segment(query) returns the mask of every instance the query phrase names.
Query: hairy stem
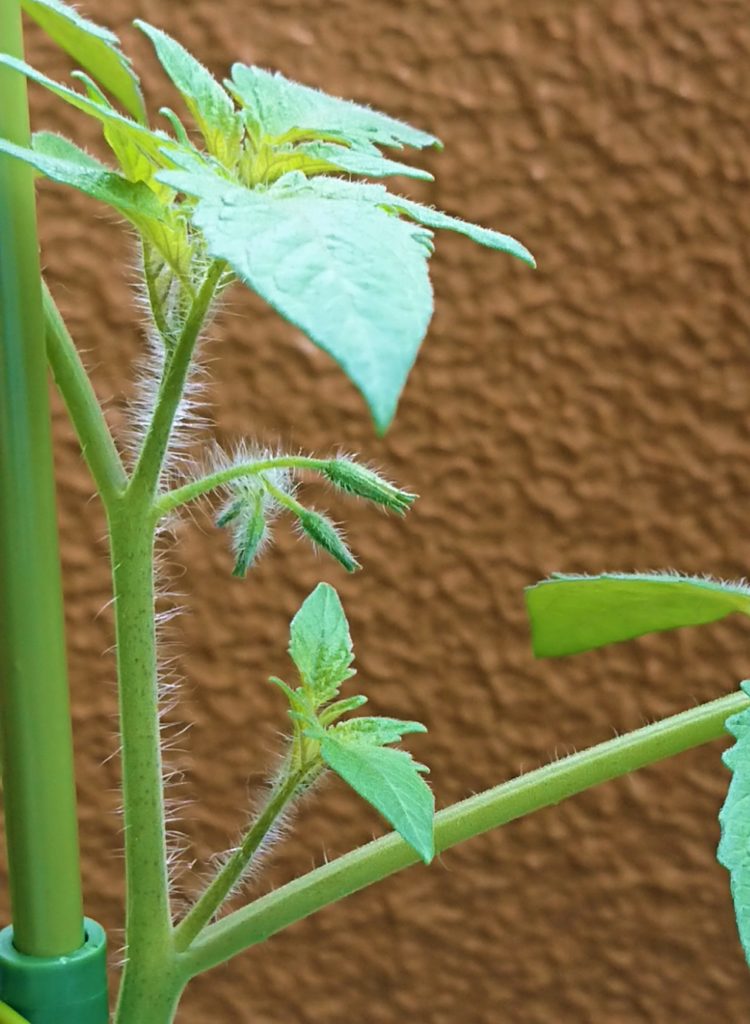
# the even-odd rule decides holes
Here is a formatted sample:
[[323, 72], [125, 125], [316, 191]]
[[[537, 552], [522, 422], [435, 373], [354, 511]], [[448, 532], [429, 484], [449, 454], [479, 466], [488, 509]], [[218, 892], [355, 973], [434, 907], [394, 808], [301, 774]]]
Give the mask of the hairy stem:
[[235, 851], [221, 868], [191, 909], [175, 930], [175, 946], [180, 951], [187, 949], [199, 933], [211, 920], [239, 881], [272, 828], [295, 795], [305, 777], [305, 772], [299, 772], [283, 779], [272, 791], [263, 809]]
[[172, 954], [173, 947], [168, 892], [167, 856], [159, 725], [157, 666], [154, 614], [153, 539], [149, 509], [127, 497], [110, 517], [111, 552], [113, 569], [119, 691], [126, 878], [126, 933], [127, 959], [122, 986], [129, 987], [139, 976], [164, 967]]
[[283, 456], [262, 460], [242, 463], [219, 470], [204, 477], [172, 490], [162, 496], [155, 502], [154, 509], [157, 518], [161, 518], [178, 507], [199, 498], [240, 478], [257, 475], [271, 470], [285, 468], [301, 470], [323, 471], [330, 460], [298, 456]]
[[132, 491], [146, 497], [151, 501], [157, 489], [176, 413], [183, 395], [196, 344], [225, 267], [225, 262], [215, 261], [210, 266], [195, 298], [173, 353], [169, 356], [156, 405], [130, 485]]
[[61, 315], [46, 285], [43, 286], [43, 301], [48, 361], [56, 384], [62, 396], [79, 440], [82, 452], [103, 502], [108, 505], [126, 490], [128, 478], [88, 376]]
[[[733, 693], [549, 764], [444, 809], [435, 818], [436, 851], [441, 852], [472, 837], [559, 802], [599, 784], [721, 737], [724, 733], [724, 723], [729, 716], [750, 707], [750, 701], [743, 693]], [[184, 955], [191, 975], [203, 972], [323, 908], [402, 869], [419, 862], [415, 851], [394, 832], [300, 877], [207, 927]]]

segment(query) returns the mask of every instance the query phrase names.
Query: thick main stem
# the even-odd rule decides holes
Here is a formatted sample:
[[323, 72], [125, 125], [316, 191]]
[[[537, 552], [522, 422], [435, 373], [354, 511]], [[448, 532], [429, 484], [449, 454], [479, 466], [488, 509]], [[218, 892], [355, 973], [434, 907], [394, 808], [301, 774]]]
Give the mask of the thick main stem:
[[[121, 990], [120, 1007], [153, 995], [154, 976], [166, 972], [173, 948], [168, 892], [166, 836], [159, 726], [157, 661], [154, 610], [153, 554], [154, 537], [150, 522], [150, 508], [126, 499], [109, 516], [114, 587], [120, 712], [122, 781], [125, 837], [127, 959]], [[126, 1016], [121, 1008], [118, 1021], [143, 1023], [160, 1018]]]
[[[590, 788], [723, 736], [727, 717], [750, 708], [750, 700], [742, 693], [734, 693], [551, 763], [442, 810], [435, 817], [436, 850], [440, 852], [480, 834], [561, 801]], [[304, 875], [207, 927], [184, 955], [191, 975], [203, 972], [315, 912], [398, 871], [417, 863], [419, 858], [412, 848], [394, 832]]]

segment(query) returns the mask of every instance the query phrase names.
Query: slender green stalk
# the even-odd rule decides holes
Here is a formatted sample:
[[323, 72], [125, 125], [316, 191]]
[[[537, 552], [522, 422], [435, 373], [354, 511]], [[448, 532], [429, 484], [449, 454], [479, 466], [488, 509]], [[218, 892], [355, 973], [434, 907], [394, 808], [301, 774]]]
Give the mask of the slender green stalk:
[[71, 336], [48, 288], [44, 284], [43, 299], [48, 359], [55, 382], [64, 400], [77, 434], [82, 451], [103, 502], [107, 504], [125, 492], [128, 479], [100, 406]]
[[201, 497], [235, 480], [276, 469], [288, 468], [292, 469], [321, 471], [325, 469], [328, 460], [297, 456], [284, 456], [274, 458], [243, 463], [220, 470], [168, 492], [155, 501], [154, 510], [158, 519], [162, 517], [178, 507]]
[[[154, 615], [153, 538], [148, 509], [127, 498], [110, 518], [111, 551], [114, 582], [120, 717], [126, 884], [126, 933], [127, 957], [120, 998], [137, 1001], [139, 993], [151, 991], [155, 972], [165, 972], [172, 954], [172, 932], [168, 893], [167, 853], [159, 727], [157, 661]], [[122, 1021], [144, 1021], [149, 1018], [123, 1016]]]
[[[743, 693], [734, 693], [551, 763], [442, 810], [435, 817], [436, 852], [440, 852], [477, 835], [564, 800], [587, 789], [723, 736], [726, 718], [749, 707], [750, 701]], [[191, 975], [203, 972], [323, 908], [394, 873], [419, 861], [416, 852], [393, 832], [291, 882], [207, 927], [184, 955]]]
[[175, 930], [175, 946], [180, 951], [187, 949], [198, 934], [209, 923], [241, 878], [267, 835], [295, 795], [306, 775], [303, 771], [286, 778], [274, 789], [260, 814], [238, 847], [222, 867]]
[[192, 305], [178, 342], [168, 361], [156, 405], [130, 485], [133, 491], [142, 492], [152, 500], [157, 488], [176, 413], [183, 396], [196, 344], [226, 264], [222, 261], [215, 261], [211, 265]]
[[[6, 831], [15, 945], [21, 952], [39, 957], [71, 953], [84, 942], [70, 712], [67, 683], [44, 343], [41, 284], [32, 175], [25, 164], [0, 156], [0, 623], [0, 719]], [[30, 144], [25, 78], [0, 68], [0, 135], [20, 145]], [[2, 0], [0, 7], [0, 51], [23, 57], [19, 0]]]

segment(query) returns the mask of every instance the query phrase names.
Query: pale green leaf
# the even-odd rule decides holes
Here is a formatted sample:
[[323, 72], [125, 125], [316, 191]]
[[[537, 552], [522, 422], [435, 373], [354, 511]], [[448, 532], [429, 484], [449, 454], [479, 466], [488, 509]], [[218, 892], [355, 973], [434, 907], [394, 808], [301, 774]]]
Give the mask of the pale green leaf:
[[685, 577], [672, 573], [642, 573], [628, 574], [609, 573], [596, 576], [564, 575], [560, 574], [526, 589], [525, 596], [531, 622], [533, 650], [537, 657], [552, 657], [577, 653], [650, 633], [716, 621], [736, 611], [750, 615], [750, 588], [742, 583], [729, 583], [705, 578]]
[[321, 755], [325, 763], [376, 809], [416, 851], [426, 864], [434, 857], [434, 798], [431, 790], [420, 774], [425, 768], [413, 761], [409, 753], [403, 750], [377, 746], [353, 739], [341, 739], [329, 732], [321, 741]]
[[241, 116], [235, 110], [232, 99], [206, 68], [179, 43], [162, 31], [143, 21], [136, 20], [135, 24], [149, 38], [164, 69], [178, 90], [204, 138], [208, 150], [227, 166], [232, 167], [238, 161], [244, 128]]
[[[427, 267], [431, 234], [373, 204], [368, 194], [358, 195], [354, 183], [290, 175], [264, 191], [230, 186], [219, 178], [175, 172], [161, 172], [158, 178], [172, 187], [200, 197], [193, 221], [204, 234], [210, 255], [227, 261], [239, 278], [331, 355], [365, 396], [379, 431], [385, 430], [394, 415], [398, 399], [426, 332], [432, 312], [432, 296]], [[348, 194], [330, 183], [355, 188]]]
[[[750, 710], [746, 710], [727, 719], [726, 729], [737, 741], [723, 756], [724, 762], [732, 773], [727, 795], [719, 816], [721, 828], [721, 838], [717, 853], [718, 860], [730, 873], [732, 895], [738, 931], [746, 960], [750, 965]], [[750, 697], [750, 680], [741, 684], [742, 691]]]
[[63, 136], [49, 131], [40, 131], [34, 133], [32, 137], [32, 147], [34, 152], [42, 156], [79, 164], [80, 166], [111, 173], [112, 169], [79, 147], [75, 143]]
[[245, 107], [250, 128], [257, 137], [269, 136], [277, 140], [294, 131], [298, 138], [314, 139], [318, 138], [339, 139], [357, 144], [367, 142], [401, 148], [404, 144], [416, 148], [441, 145], [438, 139], [405, 123], [364, 106], [332, 96], [292, 81], [279, 74], [237, 63], [232, 67], [232, 83], [227, 83]]
[[427, 729], [422, 723], [375, 716], [354, 718], [338, 724], [331, 729], [329, 734], [341, 740], [348, 741], [354, 740], [360, 742], [381, 746], [400, 742], [402, 736], [417, 733], [426, 733]]
[[429, 172], [381, 156], [377, 150], [373, 152], [325, 142], [312, 142], [290, 147], [286, 150], [275, 150], [271, 157], [266, 180], [272, 181], [291, 171], [299, 170], [309, 177], [314, 175], [342, 171], [352, 175], [361, 175], [373, 178], [382, 178], [396, 175], [424, 180], [435, 180]]
[[22, 0], [22, 7], [58, 45], [95, 78], [101, 86], [111, 94], [136, 121], [146, 124], [147, 117], [138, 79], [133, 70], [129, 59], [122, 53], [117, 35], [81, 16], [76, 9], [57, 0]]
[[[0, 139], [0, 151], [30, 165], [42, 174], [56, 182], [71, 186], [112, 207], [143, 231], [148, 219], [161, 217], [161, 207], [153, 193], [144, 185], [132, 182], [95, 161], [72, 144], [67, 145], [76, 151], [76, 159], [65, 158], [18, 146], [6, 140]], [[45, 136], [43, 144], [49, 146], [51, 136]], [[63, 150], [66, 146], [60, 145], [59, 150]], [[59, 140], [64, 144], [69, 140]]]
[[341, 602], [334, 588], [321, 582], [306, 599], [291, 622], [289, 653], [299, 672], [303, 684], [320, 704], [332, 699], [337, 693], [342, 683], [354, 674], [351, 666], [354, 656], [348, 624]]

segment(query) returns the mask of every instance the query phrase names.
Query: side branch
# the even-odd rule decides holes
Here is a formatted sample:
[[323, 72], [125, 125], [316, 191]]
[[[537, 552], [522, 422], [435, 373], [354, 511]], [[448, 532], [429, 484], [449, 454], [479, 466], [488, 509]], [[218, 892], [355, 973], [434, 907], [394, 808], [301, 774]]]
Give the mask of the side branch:
[[126, 490], [128, 478], [90, 381], [71, 336], [46, 284], [43, 288], [43, 302], [47, 356], [54, 380], [62, 396], [77, 434], [81, 449], [103, 502], [108, 505]]
[[302, 470], [323, 471], [330, 460], [318, 459], [299, 456], [282, 456], [274, 458], [242, 463], [217, 471], [197, 480], [190, 482], [163, 495], [155, 502], [154, 511], [156, 517], [160, 518], [182, 505], [195, 500], [237, 479], [260, 474], [275, 469], [285, 468]]
[[[742, 693], [733, 693], [546, 765], [440, 811], [435, 818], [436, 852], [442, 852], [461, 842], [546, 807], [554, 805], [582, 791], [723, 736], [726, 718], [750, 707], [750, 700]], [[315, 912], [402, 869], [419, 862], [415, 851], [393, 832], [300, 877], [209, 926], [184, 955], [186, 967], [193, 976], [223, 962]]]

